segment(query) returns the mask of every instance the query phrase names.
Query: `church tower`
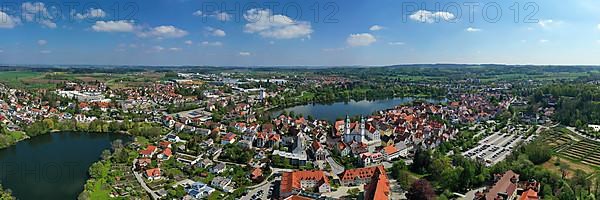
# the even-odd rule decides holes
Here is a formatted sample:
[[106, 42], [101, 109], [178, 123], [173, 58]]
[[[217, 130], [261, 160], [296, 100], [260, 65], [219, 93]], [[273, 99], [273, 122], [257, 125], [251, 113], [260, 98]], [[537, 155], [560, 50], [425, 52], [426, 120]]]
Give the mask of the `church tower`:
[[361, 115], [360, 124], [360, 129], [361, 141], [364, 140], [365, 132], [366, 131], [365, 128], [365, 121], [364, 116]]
[[351, 130], [350, 129], [350, 119], [348, 115], [346, 115], [345, 128], [345, 134], [348, 135], [349, 135]]

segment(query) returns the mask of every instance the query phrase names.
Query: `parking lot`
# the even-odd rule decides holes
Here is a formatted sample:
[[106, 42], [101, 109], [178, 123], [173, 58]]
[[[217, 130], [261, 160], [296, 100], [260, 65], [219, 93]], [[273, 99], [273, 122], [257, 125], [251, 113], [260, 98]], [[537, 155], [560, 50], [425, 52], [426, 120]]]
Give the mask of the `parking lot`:
[[259, 187], [253, 189], [249, 191], [246, 195], [241, 198], [241, 200], [260, 200], [275, 199], [273, 195], [278, 195], [276, 191], [275, 190], [277, 189], [276, 186], [277, 181], [274, 180], [267, 183]]
[[486, 163], [487, 167], [493, 165], [505, 159], [513, 150], [517, 144], [527, 139], [523, 136], [506, 133], [497, 132], [479, 141], [479, 145], [463, 153], [462, 155], [476, 160], [480, 160]]

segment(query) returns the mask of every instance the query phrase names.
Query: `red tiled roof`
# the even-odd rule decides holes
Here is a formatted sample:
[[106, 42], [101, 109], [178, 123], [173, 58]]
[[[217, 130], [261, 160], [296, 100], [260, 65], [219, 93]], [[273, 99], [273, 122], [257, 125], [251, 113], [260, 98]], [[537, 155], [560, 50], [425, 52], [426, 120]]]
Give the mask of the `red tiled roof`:
[[281, 193], [286, 193], [291, 192], [295, 190], [299, 190], [303, 189], [301, 186], [301, 180], [315, 180], [319, 182], [319, 186], [323, 184], [329, 184], [329, 180], [325, 175], [323, 171], [315, 170], [311, 171], [304, 171], [284, 172], [282, 175], [281, 184], [280, 189]]
[[389, 145], [391, 146], [387, 146], [383, 148], [384, 152], [388, 155], [394, 154], [394, 153], [398, 152], [398, 151], [397, 147], [396, 149], [394, 145]]
[[285, 200], [312, 200], [311, 198], [305, 197], [298, 195], [294, 195], [290, 196], [284, 199]]
[[512, 195], [516, 189], [516, 184], [511, 181], [511, 179], [516, 178], [518, 179], [519, 174], [514, 173], [511, 169], [503, 174], [500, 180], [498, 180], [486, 195], [486, 199], [489, 200], [494, 200], [496, 197], [498, 193], [505, 193], [509, 195]]
[[170, 148], [167, 148], [163, 150], [162, 154], [163, 154], [168, 157], [170, 157], [172, 154], [172, 152]]
[[252, 179], [255, 179], [261, 176], [262, 176], [262, 169], [258, 168], [256, 168], [252, 171], [251, 176], [252, 174]]
[[160, 168], [152, 168], [154, 169], [150, 169], [146, 170], [146, 173], [147, 177], [156, 177], [161, 176], [161, 173]]
[[384, 200], [389, 199], [389, 198], [391, 191], [389, 182], [388, 178], [385, 173], [385, 171], [381, 171], [378, 167], [376, 171], [375, 169], [374, 175], [370, 183], [366, 185], [365, 186], [365, 200]]
[[363, 179], [370, 178], [374, 175], [375, 171], [379, 169], [380, 171], [385, 172], [383, 165], [379, 165], [379, 166], [360, 168], [345, 170], [340, 177], [341, 181], [351, 181], [357, 179], [355, 178]]
[[222, 137], [222, 140], [229, 141], [235, 138], [236, 136], [236, 134], [232, 133], [228, 133]]
[[527, 190], [527, 191], [522, 193], [519, 199], [520, 200], [535, 200], [539, 199], [539, 198], [536, 191], [535, 191], [531, 189]]
[[160, 143], [159, 141], [159, 146], [163, 148], [169, 148], [169, 146], [173, 143], [166, 141], [161, 141]]
[[321, 145], [318, 141], [314, 140], [311, 145], [313, 149], [313, 150], [317, 150], [321, 148]]

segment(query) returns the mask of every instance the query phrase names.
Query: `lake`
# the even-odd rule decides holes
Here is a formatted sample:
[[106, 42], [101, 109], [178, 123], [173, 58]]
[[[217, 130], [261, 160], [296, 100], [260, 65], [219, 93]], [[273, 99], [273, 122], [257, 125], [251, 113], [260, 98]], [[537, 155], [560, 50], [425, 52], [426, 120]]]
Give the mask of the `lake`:
[[[415, 98], [406, 97], [404, 98], [397, 98], [378, 100], [371, 101], [367, 100], [357, 101], [352, 100], [348, 102], [338, 102], [330, 104], [311, 104], [295, 106], [281, 110], [273, 111], [271, 115], [273, 117], [279, 116], [284, 110], [288, 112], [293, 111], [296, 115], [301, 114], [306, 118], [309, 114], [316, 119], [326, 120], [332, 122], [339, 118], [343, 118], [347, 115], [351, 116], [362, 115], [369, 115], [376, 111], [389, 109], [401, 104], [411, 102], [415, 100]], [[446, 102], [448, 99], [435, 100], [437, 99], [424, 99], [424, 101], [433, 103]]]
[[19, 142], [15, 145], [5, 149], [0, 150], [0, 179], [2, 184], [5, 189], [11, 189], [16, 198], [22, 200], [52, 199], [61, 200], [73, 200], [83, 191], [83, 187], [86, 181], [89, 177], [88, 173], [88, 169], [91, 164], [99, 160], [102, 151], [110, 148], [111, 142], [117, 139], [121, 139], [125, 142], [130, 141], [129, 137], [121, 134], [102, 134], [88, 133], [62, 132], [37, 136], [27, 140]]

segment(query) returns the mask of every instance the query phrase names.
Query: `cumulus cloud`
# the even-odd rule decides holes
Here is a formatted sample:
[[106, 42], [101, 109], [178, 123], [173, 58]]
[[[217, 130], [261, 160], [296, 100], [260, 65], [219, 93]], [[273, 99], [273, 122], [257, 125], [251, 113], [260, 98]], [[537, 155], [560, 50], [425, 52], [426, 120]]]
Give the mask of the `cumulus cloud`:
[[308, 38], [313, 31], [309, 22], [301, 21], [296, 21], [292, 19], [287, 16], [278, 14], [274, 15], [271, 10], [267, 9], [249, 9], [244, 15], [244, 19], [248, 21], [243, 30], [248, 33], [256, 33], [266, 38], [284, 39], [303, 38]]
[[197, 16], [204, 16], [204, 13], [200, 10], [198, 10], [194, 12], [193, 11], [192, 15]]
[[375, 42], [376, 42], [376, 38], [372, 35], [368, 33], [362, 33], [360, 34], [353, 34], [349, 35], [346, 41], [349, 46], [367, 46]]
[[8, 29], [12, 29], [13, 28], [19, 23], [19, 19], [15, 17], [13, 17], [7, 14], [0, 10], [0, 28]]
[[21, 5], [21, 9], [22, 17], [28, 22], [36, 22], [48, 28], [52, 28], [52, 29], [57, 27], [56, 23], [53, 22], [54, 17], [53, 16], [49, 10], [45, 5], [44, 3], [40, 2], [36, 2], [32, 3], [30, 2], [26, 2], [22, 4]]
[[132, 21], [120, 20], [118, 21], [96, 21], [94, 25], [92, 27], [93, 30], [97, 32], [133, 32], [135, 28], [134, 27], [134, 22]]
[[252, 54], [249, 52], [239, 52], [239, 55], [242, 56], [249, 56]]
[[193, 43], [193, 41], [189, 40], [187, 40], [183, 42], [187, 45], [192, 45]]
[[597, 27], [600, 31], [600, 24], [598, 24]]
[[138, 33], [138, 36], [143, 37], [147, 37], [168, 38], [179, 38], [187, 35], [189, 33], [186, 31], [169, 25], [167, 26], [159, 26], [149, 29], [151, 30], [143, 31]]
[[547, 43], [550, 41], [545, 39], [540, 39], [539, 42], [542, 43]]
[[464, 29], [468, 32], [478, 32], [482, 31], [482, 29], [471, 27], [466, 28], [468, 29]]
[[179, 51], [183, 49], [176, 47], [172, 47], [168, 49], [171, 51]]
[[45, 40], [38, 40], [37, 43], [38, 45], [43, 46], [47, 44], [47, 41]]
[[207, 27], [206, 29], [210, 35], [218, 37], [222, 37], [226, 36], [226, 32], [224, 30], [211, 27]]
[[208, 41], [204, 41], [200, 44], [203, 46], [222, 46], [222, 43], [218, 41], [212, 42]]
[[91, 19], [98, 18], [102, 18], [106, 17], [106, 12], [101, 9], [90, 8], [84, 13], [74, 13], [74, 10], [73, 13], [73, 17], [78, 20]]
[[446, 21], [450, 21], [455, 19], [455, 15], [453, 13], [447, 12], [433, 12], [425, 10], [419, 10], [409, 16], [410, 19], [418, 22], [427, 23], [431, 23], [438, 22], [442, 20]]
[[217, 20], [222, 21], [227, 21], [231, 20], [232, 16], [229, 14], [225, 12], [217, 12], [213, 15]]
[[369, 30], [372, 31], [378, 31], [384, 29], [384, 27], [379, 25], [374, 25], [370, 27]]

